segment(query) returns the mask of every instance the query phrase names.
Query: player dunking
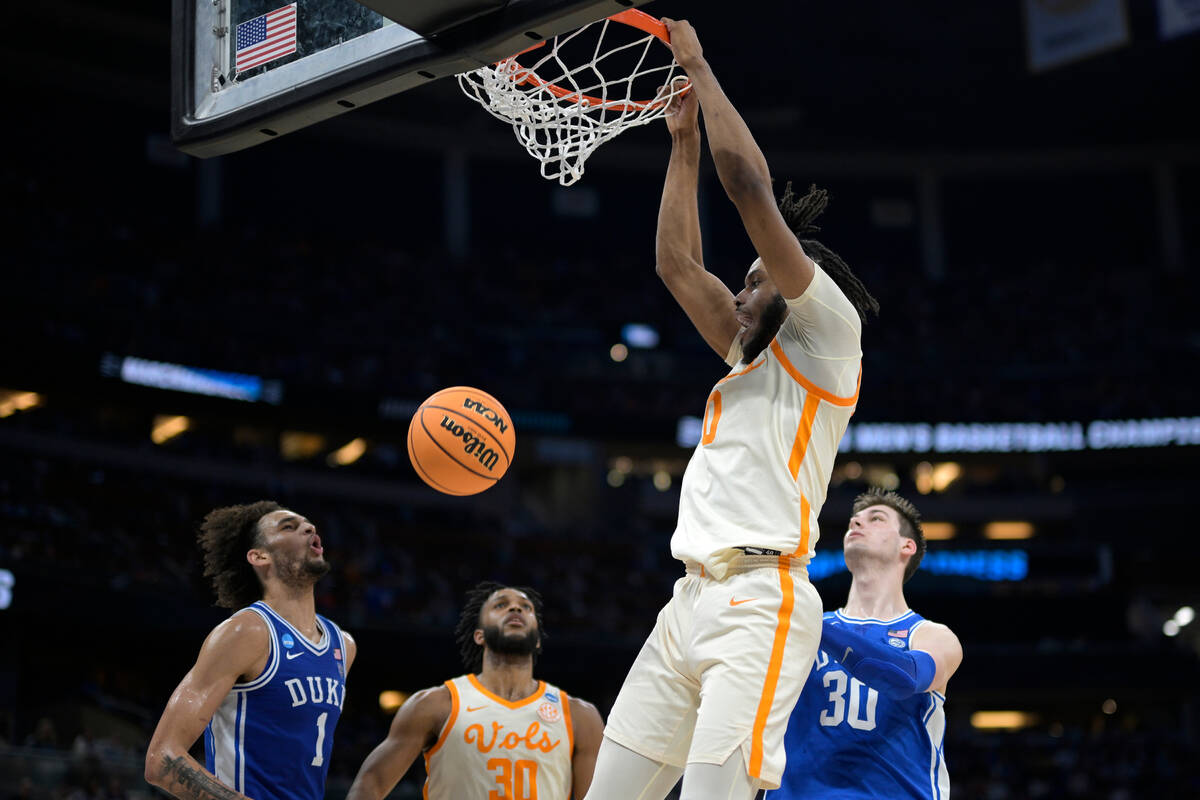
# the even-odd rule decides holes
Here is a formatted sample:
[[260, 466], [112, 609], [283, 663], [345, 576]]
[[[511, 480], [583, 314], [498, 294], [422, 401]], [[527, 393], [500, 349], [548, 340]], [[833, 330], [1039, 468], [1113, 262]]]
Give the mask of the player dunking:
[[379, 800], [388, 795], [419, 754], [424, 754], [427, 778], [423, 797], [427, 800], [464, 800], [490, 798], [501, 800], [566, 800], [582, 798], [590, 783], [604, 724], [595, 706], [534, 678], [533, 668], [543, 640], [540, 595], [532, 590], [485, 581], [469, 592], [455, 633], [468, 674], [414, 694], [397, 712], [387, 738], [365, 759], [346, 800]]
[[[805, 571], [818, 536], [817, 521], [840, 440], [858, 400], [861, 322], [878, 305], [837, 255], [806, 237], [826, 202], [823, 191], [796, 200], [788, 190], [777, 207], [766, 162], [745, 124], [719, 86], [689, 23], [666, 20], [676, 60], [691, 79], [692, 91], [675, 102], [667, 121], [673, 144], [658, 218], [657, 271], [708, 344], [733, 367], [708, 397], [701, 438], [684, 475], [672, 552], [687, 568], [630, 671], [610, 715], [588, 800], [662, 799], [682, 774], [684, 800], [751, 798], [758, 787], [776, 788], [784, 768], [784, 736], [787, 720], [815, 657], [821, 632], [821, 603]], [[758, 253], [736, 298], [703, 264], [696, 195], [700, 146], [698, 110], [702, 110], [717, 173]]]
[[945, 800], [949, 795], [949, 779], [942, 747], [945, 725], [943, 707], [947, 683], [962, 661], [962, 646], [949, 627], [928, 621], [907, 607], [902, 585], [917, 571], [926, 547], [916, 507], [896, 493], [873, 490], [857, 497], [844, 543], [845, 560], [853, 578], [844, 608], [825, 614], [820, 654], [789, 721], [785, 742], [789, 759], [780, 790], [766, 793], [768, 800], [907, 798], [914, 800]]
[[[206, 515], [198, 538], [204, 554], [205, 575], [213, 580], [219, 606], [239, 610], [208, 634], [196, 662], [173, 693], [155, 731], [146, 756], [146, 780], [180, 799], [318, 800], [322, 798], [335, 729], [344, 700], [346, 675], [356, 655], [355, 641], [330, 621], [316, 614], [313, 586], [329, 569], [317, 531], [309, 520], [268, 500], [217, 509]], [[205, 735], [206, 767], [202, 768], [187, 752], [203, 731]]]

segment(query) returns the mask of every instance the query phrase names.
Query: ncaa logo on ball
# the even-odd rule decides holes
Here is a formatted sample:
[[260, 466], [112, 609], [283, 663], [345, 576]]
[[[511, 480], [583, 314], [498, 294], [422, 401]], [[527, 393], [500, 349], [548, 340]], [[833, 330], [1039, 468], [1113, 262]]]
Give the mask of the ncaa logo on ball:
[[557, 722], [561, 717], [561, 712], [558, 705], [550, 702], [544, 702], [537, 709], [538, 716], [547, 723]]

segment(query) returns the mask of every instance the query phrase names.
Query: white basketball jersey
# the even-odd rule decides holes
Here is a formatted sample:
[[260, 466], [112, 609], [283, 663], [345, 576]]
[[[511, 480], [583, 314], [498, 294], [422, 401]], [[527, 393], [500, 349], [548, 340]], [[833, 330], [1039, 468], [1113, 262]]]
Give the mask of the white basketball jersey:
[[701, 441], [690, 460], [682, 482], [678, 522], [670, 545], [675, 558], [697, 562], [720, 580], [739, 546], [769, 549], [809, 561], [819, 535], [817, 521], [841, 439], [856, 405], [861, 371], [861, 322], [856, 310], [834, 282], [818, 265], [811, 283], [803, 295], [787, 302], [788, 310], [779, 332], [770, 345], [749, 365], [741, 360], [741, 345], [736, 339], [728, 360], [734, 369], [713, 388], [706, 407]]
[[488, 691], [474, 675], [466, 675], [445, 682], [452, 699], [452, 711], [435, 745], [425, 753], [427, 776], [424, 800], [571, 800], [573, 733], [568, 696], [562, 691], [541, 681], [532, 696], [511, 703]]

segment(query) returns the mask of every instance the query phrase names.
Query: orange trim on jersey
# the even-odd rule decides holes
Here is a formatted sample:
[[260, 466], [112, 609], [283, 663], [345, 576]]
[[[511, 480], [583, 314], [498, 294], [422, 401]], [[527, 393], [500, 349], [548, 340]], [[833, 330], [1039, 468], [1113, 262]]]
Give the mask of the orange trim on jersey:
[[792, 555], [801, 558], [807, 557], [809, 546], [811, 527], [810, 521], [811, 509], [809, 502], [805, 496], [801, 493], [801, 513], [802, 517], [801, 526], [801, 537], [799, 545]]
[[727, 381], [745, 374], [765, 364], [766, 358], [753, 363], [744, 369], [742, 370], [728, 375], [724, 378], [718, 381], [716, 385], [719, 385]]
[[752, 731], [750, 762], [748, 766], [749, 776], [760, 779], [763, 756], [763, 734], [773, 705], [780, 672], [794, 604], [794, 587], [790, 571], [790, 555], [780, 555], [778, 561], [778, 568], [783, 596], [777, 617], [777, 625], [765, 680]]
[[862, 372], [861, 363], [854, 394], [849, 397], [839, 397], [819, 387], [806, 378], [788, 359], [777, 339], [771, 342], [770, 349], [777, 357], [787, 373], [809, 392], [834, 405], [848, 407], [856, 404], [860, 389]]
[[816, 413], [819, 407], [820, 399], [810, 392], [805, 401], [801, 418], [789, 459], [788, 468], [793, 481], [797, 480], [800, 467], [804, 459], [811, 436]]
[[573, 759], [574, 753], [574, 744], [573, 725], [570, 707], [570, 699], [568, 695], [560, 689], [559, 691], [564, 717], [564, 721], [567, 729], [568, 745], [569, 745], [568, 752]]
[[515, 709], [523, 707], [537, 700], [544, 694], [546, 686], [545, 681], [539, 681], [537, 688], [534, 693], [527, 697], [517, 701], [508, 701], [496, 695], [487, 689], [477, 678], [473, 673], [466, 676], [473, 687], [490, 699], [510, 709]]
[[446, 681], [444, 684], [449, 690], [451, 697], [451, 711], [435, 744], [425, 752], [426, 764], [428, 768], [429, 758], [440, 749], [447, 739], [457, 717], [460, 705], [460, 700], [458, 691], [452, 681]]

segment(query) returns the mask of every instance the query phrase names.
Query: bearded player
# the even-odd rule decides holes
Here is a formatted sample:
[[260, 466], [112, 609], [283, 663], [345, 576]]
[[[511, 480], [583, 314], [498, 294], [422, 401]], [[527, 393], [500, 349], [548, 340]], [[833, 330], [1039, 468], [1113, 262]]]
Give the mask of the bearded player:
[[853, 578], [844, 608], [825, 614], [820, 654], [790, 720], [785, 738], [789, 763], [779, 790], [766, 793], [768, 800], [806, 800], [810, 798], [857, 800], [880, 797], [915, 800], [946, 800], [950, 788], [943, 746], [945, 719], [943, 708], [948, 681], [962, 662], [961, 643], [948, 627], [928, 620], [908, 608], [902, 585], [917, 571], [926, 547], [918, 511], [909, 501], [894, 492], [872, 490], [857, 497], [844, 542], [845, 561]]
[[389, 794], [420, 753], [424, 755], [427, 777], [423, 798], [427, 800], [465, 800], [489, 798], [504, 800], [578, 800], [588, 791], [604, 724], [595, 706], [533, 677], [533, 669], [543, 639], [541, 596], [533, 590], [484, 581], [469, 592], [455, 633], [467, 674], [415, 694], [397, 712], [387, 738], [366, 758], [350, 790], [346, 800], [380, 800]]
[[[204, 553], [205, 575], [213, 580], [218, 605], [237, 611], [208, 635], [196, 661], [172, 695], [154, 733], [146, 757], [146, 780], [176, 797], [187, 799], [319, 800], [323, 795], [334, 732], [344, 702], [346, 676], [357, 652], [354, 640], [329, 620], [315, 613], [314, 584], [330, 570], [315, 526], [306, 518], [269, 501], [216, 509], [205, 517], [198, 539]], [[207, 764], [203, 767], [187, 753], [203, 731]]]
[[[658, 800], [683, 776], [683, 800], [751, 798], [758, 789], [777, 787], [785, 766], [784, 735], [788, 719], [819, 647], [822, 606], [805, 570], [818, 538], [817, 522], [838, 446], [858, 399], [861, 325], [878, 305], [837, 255], [809, 237], [827, 200], [823, 191], [796, 199], [789, 189], [777, 206], [766, 162], [746, 125], [720, 87], [689, 23], [666, 20], [675, 57], [692, 84], [689, 92], [674, 100], [666, 121], [673, 142], [658, 219], [657, 272], [707, 343], [732, 367], [708, 395], [701, 440], [684, 474], [672, 553], [686, 569], [630, 671], [610, 715], [588, 800]], [[701, 110], [717, 174], [758, 253], [737, 296], [705, 268], [697, 207]]]

